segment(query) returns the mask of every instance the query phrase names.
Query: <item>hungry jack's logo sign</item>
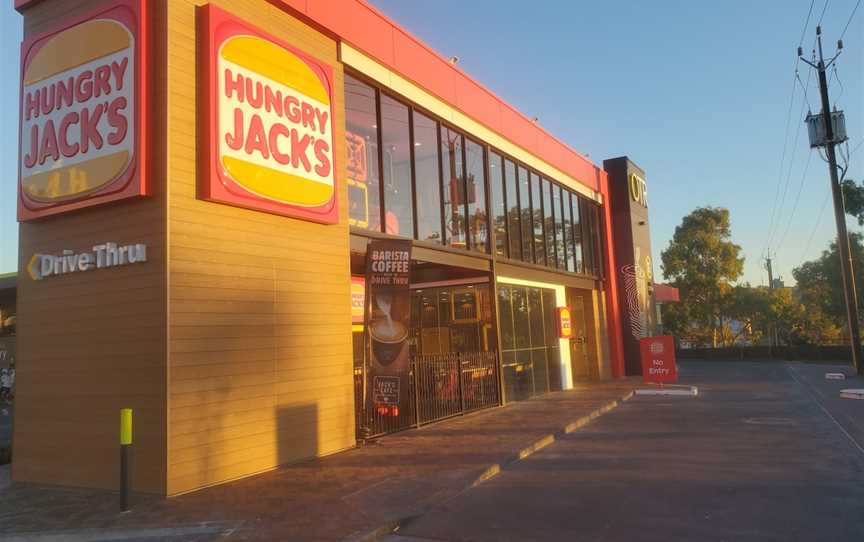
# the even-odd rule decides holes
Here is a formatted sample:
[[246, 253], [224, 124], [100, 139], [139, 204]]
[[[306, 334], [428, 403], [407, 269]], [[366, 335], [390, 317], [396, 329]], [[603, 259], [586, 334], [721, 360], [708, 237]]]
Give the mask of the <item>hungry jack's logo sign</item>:
[[221, 10], [208, 5], [202, 8], [202, 63], [206, 65], [208, 82], [202, 100], [206, 105], [206, 142], [203, 146], [201, 191], [204, 199], [325, 223], [337, 223], [332, 108], [332, 69], [286, 44], [264, 34]]
[[144, 75], [142, 57], [145, 35], [142, 31], [142, 0], [126, 0], [113, 7], [68, 22], [63, 27], [28, 38], [22, 46], [22, 77], [21, 86], [18, 219], [22, 221], [114, 200], [145, 194], [142, 110]]

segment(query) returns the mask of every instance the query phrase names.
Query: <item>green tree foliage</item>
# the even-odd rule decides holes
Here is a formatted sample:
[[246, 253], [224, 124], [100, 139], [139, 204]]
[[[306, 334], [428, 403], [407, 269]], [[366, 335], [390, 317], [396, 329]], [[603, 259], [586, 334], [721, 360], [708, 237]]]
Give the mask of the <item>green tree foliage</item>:
[[[837, 325], [845, 325], [846, 315], [842, 278], [840, 271], [840, 259], [836, 240], [822, 254], [819, 258], [806, 262], [792, 271], [793, 276], [796, 280], [801, 301], [809, 310], [819, 311], [823, 316]], [[859, 308], [864, 300], [864, 275], [862, 271], [864, 267], [864, 246], [862, 246], [862, 235], [858, 233], [853, 233], [849, 236]]]
[[729, 338], [725, 332], [732, 318], [730, 310], [734, 304], [730, 296], [734, 282], [742, 275], [744, 258], [740, 256], [741, 247], [731, 242], [731, 229], [729, 211], [723, 208], [703, 207], [695, 210], [683, 218], [681, 225], [677, 227], [669, 246], [661, 254], [663, 274], [672, 285], [679, 289], [682, 303], [670, 305], [664, 317], [669, 331], [715, 345], [719, 342], [726, 343]]
[[864, 184], [859, 186], [852, 179], [846, 179], [841, 182], [844, 199], [845, 212], [850, 215], [857, 218], [859, 225], [864, 226]]

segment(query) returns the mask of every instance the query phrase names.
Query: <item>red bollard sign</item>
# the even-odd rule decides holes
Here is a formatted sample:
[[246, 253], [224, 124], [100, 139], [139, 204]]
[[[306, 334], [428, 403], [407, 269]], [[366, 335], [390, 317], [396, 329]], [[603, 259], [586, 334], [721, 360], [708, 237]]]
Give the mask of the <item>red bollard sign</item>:
[[676, 383], [678, 378], [675, 356], [674, 340], [673, 336], [657, 336], [640, 339], [640, 349], [643, 379], [647, 383]]

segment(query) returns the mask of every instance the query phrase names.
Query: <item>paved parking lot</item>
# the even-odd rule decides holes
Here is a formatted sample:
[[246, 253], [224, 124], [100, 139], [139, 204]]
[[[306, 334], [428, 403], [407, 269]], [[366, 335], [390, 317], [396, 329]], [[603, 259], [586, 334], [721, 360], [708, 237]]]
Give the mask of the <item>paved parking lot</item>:
[[698, 398], [636, 397], [597, 421], [519, 463], [492, 480], [453, 499], [401, 528], [391, 540], [427, 539], [457, 541], [518, 540], [667, 541], [671, 540], [864, 541], [864, 451], [860, 446], [864, 423], [864, 401], [839, 400], [839, 388], [864, 386], [860, 379], [842, 382], [824, 381], [825, 366], [773, 363], [682, 363], [682, 381], [700, 386]]
[[[864, 380], [825, 381], [824, 372], [850, 369], [817, 365], [715, 361], [681, 363], [682, 383], [700, 386], [699, 397], [634, 397], [571, 434], [558, 433], [552, 443], [519, 462], [500, 462], [504, 471], [474, 488], [465, 489], [489, 463], [512, 457], [514, 451], [638, 386], [634, 379], [587, 386], [388, 437], [371, 446], [168, 500], [139, 500], [132, 514], [117, 515], [115, 497], [109, 493], [20, 486], [0, 491], [0, 540], [195, 540], [357, 540], [374, 532], [392, 542], [517, 540], [664, 541], [675, 540], [864, 541], [864, 401], [839, 400], [839, 389], [864, 386]], [[396, 536], [379, 530], [402, 518]]]

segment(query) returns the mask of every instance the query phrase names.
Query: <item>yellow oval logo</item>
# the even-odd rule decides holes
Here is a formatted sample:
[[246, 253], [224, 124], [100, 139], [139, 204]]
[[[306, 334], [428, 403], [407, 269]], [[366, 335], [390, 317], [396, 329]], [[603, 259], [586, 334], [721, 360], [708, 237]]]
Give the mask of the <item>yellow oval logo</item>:
[[219, 49], [217, 63], [217, 110], [219, 161], [228, 177], [245, 190], [261, 198], [283, 204], [305, 207], [319, 207], [332, 201], [335, 193], [332, 123], [330, 89], [306, 61], [285, 48], [259, 37], [240, 35], [226, 40]]
[[100, 190], [122, 175], [129, 166], [134, 154], [134, 97], [135, 73], [134, 38], [125, 26], [114, 20], [96, 19], [79, 24], [52, 37], [27, 59], [23, 75], [20, 158], [21, 168], [21, 192], [24, 197], [37, 203], [49, 203], [75, 199]]

